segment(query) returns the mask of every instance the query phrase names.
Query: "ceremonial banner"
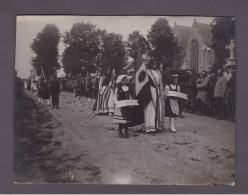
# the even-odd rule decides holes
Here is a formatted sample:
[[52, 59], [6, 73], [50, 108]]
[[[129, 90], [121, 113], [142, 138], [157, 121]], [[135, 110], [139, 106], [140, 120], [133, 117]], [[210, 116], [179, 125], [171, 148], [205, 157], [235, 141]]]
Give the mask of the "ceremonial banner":
[[139, 46], [138, 47], [138, 42], [137, 45], [137, 61], [136, 65], [135, 84], [135, 88], [136, 96], [138, 100], [140, 106], [143, 108], [146, 106], [149, 101], [151, 101], [152, 97], [149, 82], [148, 75], [147, 75], [145, 63], [143, 61]]
[[146, 67], [144, 63], [143, 62], [142, 55], [140, 51], [140, 49], [137, 43], [137, 62], [136, 67], [135, 82], [136, 86], [135, 84], [136, 95], [138, 95], [139, 94], [141, 90], [148, 81], [148, 78], [146, 74]]

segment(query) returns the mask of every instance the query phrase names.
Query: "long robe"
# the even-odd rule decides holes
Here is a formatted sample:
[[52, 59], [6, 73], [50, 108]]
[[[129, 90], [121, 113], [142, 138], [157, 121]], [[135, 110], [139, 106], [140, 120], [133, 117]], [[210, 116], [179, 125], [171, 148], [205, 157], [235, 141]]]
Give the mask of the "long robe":
[[152, 70], [148, 69], [147, 72], [149, 80], [150, 88], [152, 96], [152, 100], [147, 104], [144, 110], [145, 127], [145, 131], [148, 132], [153, 132], [157, 130], [162, 130], [163, 126], [164, 114], [164, 91], [162, 81], [162, 76], [160, 71], [158, 70]]
[[104, 77], [102, 76], [101, 76], [99, 81], [98, 92], [95, 104], [97, 104], [93, 107], [95, 108], [94, 113], [96, 114], [100, 114], [102, 110], [102, 108], [101, 104], [103, 95], [102, 92], [102, 85]]
[[107, 102], [108, 112], [110, 113], [114, 113], [114, 99], [113, 101], [114, 93], [114, 88], [115, 84], [114, 86], [114, 81], [110, 81], [109, 85], [107, 89], [107, 94], [108, 104]]
[[109, 92], [110, 92], [109, 88], [109, 84], [110, 78], [107, 76], [101, 76], [100, 79], [99, 83], [99, 87], [98, 96], [96, 102], [96, 108], [94, 112], [96, 114], [104, 113], [108, 113], [109, 111], [108, 105], [109, 99]]

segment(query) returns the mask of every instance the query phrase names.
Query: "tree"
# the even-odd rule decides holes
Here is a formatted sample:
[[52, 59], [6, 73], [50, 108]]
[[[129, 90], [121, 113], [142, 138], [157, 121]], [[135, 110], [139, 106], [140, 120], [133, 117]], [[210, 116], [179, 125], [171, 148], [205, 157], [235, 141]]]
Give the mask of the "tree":
[[225, 46], [230, 44], [230, 40], [235, 38], [235, 19], [232, 17], [216, 17], [211, 24], [213, 38], [213, 42], [212, 47], [215, 53], [215, 62], [213, 66], [212, 71], [215, 71], [219, 69], [226, 63], [225, 60], [226, 59], [229, 57], [229, 50], [225, 49]]
[[159, 18], [151, 27], [149, 31], [148, 32], [147, 39], [150, 45], [150, 48], [148, 54], [157, 64], [163, 63], [165, 66], [169, 66], [172, 67], [173, 65], [173, 61], [178, 53], [180, 49], [176, 42], [171, 28], [168, 23], [168, 20], [164, 18]]
[[63, 41], [65, 45], [65, 49], [63, 55], [63, 65], [65, 73], [67, 74], [71, 73], [76, 76], [78, 73], [82, 73], [84, 76], [88, 72], [90, 73], [95, 71], [97, 59], [97, 57], [100, 51], [99, 44], [100, 46], [100, 31], [96, 29], [96, 26], [91, 24], [81, 22], [83, 23], [75, 23], [70, 31], [66, 31], [63, 37]]
[[131, 69], [135, 70], [135, 68], [137, 57], [137, 42], [140, 49], [142, 55], [148, 52], [149, 45], [146, 39], [141, 35], [139, 31], [134, 31], [128, 35], [128, 38], [126, 44], [127, 52], [128, 56], [132, 59], [132, 62], [128, 65], [127, 69]]
[[50, 76], [56, 73], [56, 71], [60, 69], [60, 66], [58, 62], [58, 46], [60, 39], [61, 34], [60, 36], [59, 30], [56, 25], [52, 24], [47, 24], [44, 29], [40, 32], [39, 32], [37, 36], [33, 41], [33, 42], [30, 47], [36, 55], [32, 60], [32, 65], [37, 71], [37, 75], [41, 75], [41, 69], [43, 68], [46, 78], [50, 78]]
[[109, 68], [110, 69], [115, 69], [117, 74], [119, 73], [126, 64], [127, 62], [127, 57], [125, 49], [125, 45], [122, 39], [122, 36], [118, 34], [112, 33], [103, 32], [101, 35], [101, 38], [102, 42], [100, 46], [101, 50], [99, 61], [100, 61], [100, 66], [102, 70]]

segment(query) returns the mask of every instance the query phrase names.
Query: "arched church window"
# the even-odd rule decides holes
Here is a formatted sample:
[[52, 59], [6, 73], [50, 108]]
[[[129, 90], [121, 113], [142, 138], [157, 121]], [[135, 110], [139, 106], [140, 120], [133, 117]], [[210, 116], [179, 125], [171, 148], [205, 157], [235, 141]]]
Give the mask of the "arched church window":
[[191, 68], [196, 72], [198, 72], [198, 63], [199, 59], [198, 61], [199, 57], [199, 46], [197, 41], [195, 40], [194, 39], [191, 43]]

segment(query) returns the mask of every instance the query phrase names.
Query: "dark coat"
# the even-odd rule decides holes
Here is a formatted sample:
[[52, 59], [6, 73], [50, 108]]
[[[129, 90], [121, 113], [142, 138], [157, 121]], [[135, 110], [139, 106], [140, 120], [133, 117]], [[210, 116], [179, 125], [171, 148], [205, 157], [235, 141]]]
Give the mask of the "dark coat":
[[45, 84], [44, 89], [43, 95], [43, 99], [50, 99], [50, 90], [48, 84]]
[[58, 79], [55, 79], [51, 81], [50, 86], [50, 91], [52, 96], [55, 96], [59, 94], [60, 92], [60, 81], [59, 83]]

